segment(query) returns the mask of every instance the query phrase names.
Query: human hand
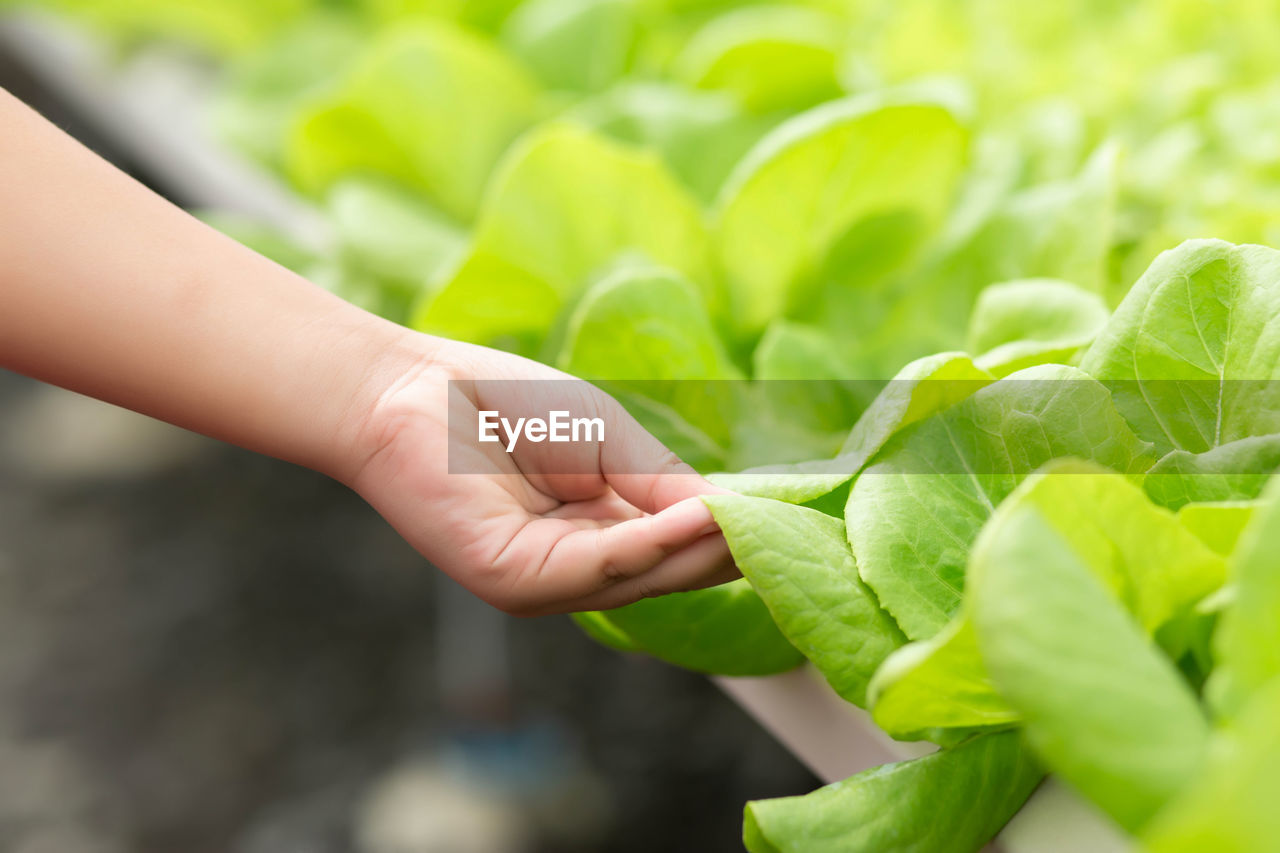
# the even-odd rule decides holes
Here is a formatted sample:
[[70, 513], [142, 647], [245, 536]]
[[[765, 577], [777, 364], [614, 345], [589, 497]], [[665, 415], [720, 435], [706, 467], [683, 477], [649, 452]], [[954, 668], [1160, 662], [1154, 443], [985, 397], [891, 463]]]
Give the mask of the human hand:
[[[722, 536], [698, 495], [720, 492], [667, 450], [608, 395], [547, 366], [495, 350], [413, 335], [394, 369], [383, 373], [384, 388], [361, 417], [361, 460], [348, 481], [415, 548], [470, 591], [508, 613], [527, 615], [617, 607], [645, 597], [722, 583], [738, 576]], [[480, 443], [476, 430], [481, 409], [517, 415], [563, 410], [604, 421], [604, 443], [518, 443], [510, 454], [501, 443]]]

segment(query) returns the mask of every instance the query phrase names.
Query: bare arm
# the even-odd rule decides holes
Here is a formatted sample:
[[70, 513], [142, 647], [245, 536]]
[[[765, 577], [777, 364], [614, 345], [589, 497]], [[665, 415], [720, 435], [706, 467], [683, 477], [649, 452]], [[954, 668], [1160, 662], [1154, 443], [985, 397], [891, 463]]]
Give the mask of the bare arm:
[[4, 307], [0, 315], [0, 363], [12, 369], [261, 452], [343, 476], [355, 426], [351, 416], [365, 408], [373, 389], [368, 370], [391, 349], [429, 347], [432, 342], [354, 307], [200, 223], [93, 154], [0, 89], [0, 284]]

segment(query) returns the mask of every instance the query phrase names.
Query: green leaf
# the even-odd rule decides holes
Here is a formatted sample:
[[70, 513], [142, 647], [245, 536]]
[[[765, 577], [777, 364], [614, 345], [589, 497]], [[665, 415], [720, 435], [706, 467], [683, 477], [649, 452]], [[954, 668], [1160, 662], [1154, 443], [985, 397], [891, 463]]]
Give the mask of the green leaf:
[[1280, 252], [1258, 246], [1236, 246], [1219, 241], [1196, 239], [1160, 255], [1133, 288], [1082, 360], [1081, 368], [1114, 388], [1116, 403], [1137, 434], [1154, 443], [1162, 453], [1177, 449], [1200, 453], [1239, 439], [1280, 432], [1280, 386], [1270, 380], [1280, 377], [1280, 327], [1270, 322], [1280, 304]]
[[327, 206], [347, 262], [373, 275], [410, 283], [421, 289], [442, 269], [456, 259], [463, 250], [465, 235], [459, 227], [419, 198], [391, 185], [377, 181], [350, 179], [339, 182], [328, 193]]
[[[644, 392], [632, 390], [627, 384], [602, 381], [598, 385], [622, 404], [624, 408], [684, 462], [700, 472], [714, 471], [724, 465], [726, 449], [721, 442], [692, 424], [669, 404], [654, 398], [652, 391]], [[716, 418], [716, 425], [720, 424], [720, 418]], [[690, 383], [695, 386], [702, 383]]]
[[968, 356], [961, 353], [941, 353], [911, 362], [885, 385], [856, 423], [836, 458], [790, 464], [763, 466], [732, 474], [716, 474], [711, 479], [715, 483], [743, 494], [795, 503], [806, 503], [833, 492], [854, 477], [896, 432], [913, 423], [948, 408], [991, 382], [991, 377], [976, 367]]
[[1183, 450], [1170, 451], [1148, 471], [1144, 484], [1147, 494], [1158, 504], [1175, 510], [1190, 502], [1216, 502], [1250, 500], [1258, 497], [1275, 471], [1280, 468], [1280, 435], [1259, 435], [1228, 442], [1201, 453], [1193, 453]]
[[508, 19], [502, 30], [502, 39], [519, 58], [549, 87], [583, 92], [599, 90], [624, 75], [630, 61], [637, 32], [633, 2], [626, 0], [528, 0], [520, 5]]
[[1065, 363], [1082, 347], [1088, 345], [1109, 319], [1109, 312], [1101, 297], [1069, 283], [1051, 279], [1031, 279], [994, 284], [982, 290], [970, 321], [967, 349], [978, 354], [977, 365], [997, 376], [1003, 376], [1020, 369], [1042, 363]]
[[953, 747], [925, 757], [875, 768], [802, 796], [749, 802], [744, 814], [744, 842], [750, 853], [877, 853], [887, 850], [915, 853], [942, 851], [975, 851], [995, 835], [1028, 798], [1042, 776], [1013, 732], [978, 736]]
[[473, 217], [492, 169], [507, 146], [535, 117], [536, 89], [523, 70], [491, 44], [447, 22], [420, 22], [390, 29], [358, 61], [334, 90], [299, 113], [284, 153], [285, 165], [290, 176], [304, 192], [320, 193], [340, 178], [363, 173], [380, 174], [426, 193], [442, 211], [462, 221]]
[[1280, 830], [1280, 763], [1275, 759], [1280, 752], [1280, 679], [1275, 679], [1254, 696], [1233, 725], [1215, 735], [1204, 775], [1158, 815], [1143, 836], [1143, 849], [1152, 853], [1252, 853], [1274, 849]]
[[644, 82], [633, 82], [617, 86], [577, 107], [569, 114], [573, 119], [623, 142], [656, 150], [672, 171], [696, 196], [701, 203], [710, 204], [737, 162], [779, 119], [774, 115], [758, 116], [744, 113], [732, 98], [720, 92], [694, 91], [672, 85]]
[[858, 706], [865, 706], [867, 685], [873, 673], [889, 653], [904, 641], [902, 634], [861, 581], [848, 546], [840, 520], [820, 512], [767, 499], [717, 495], [704, 498], [725, 535], [737, 565], [764, 602], [785, 637], [819, 669], [839, 695]]
[[945, 231], [927, 245], [930, 250], [920, 263], [900, 272], [881, 298], [884, 308], [852, 302], [842, 314], [844, 325], [857, 330], [862, 348], [876, 359], [913, 357], [922, 351], [960, 346], [977, 295], [991, 283], [1028, 278], [1051, 278], [1070, 281], [1088, 290], [1102, 291], [1112, 238], [1112, 225], [1116, 177], [1114, 151], [1105, 147], [1092, 158], [1077, 177], [1057, 183], [1036, 185], [1005, 198], [1007, 174], [979, 175]]
[[905, 427], [949, 409], [992, 383], [993, 377], [978, 367], [963, 353], [948, 352], [920, 358], [904, 366], [882, 391], [852, 429], [841, 450], [841, 454], [857, 454], [869, 460], [890, 438]]
[[1234, 552], [1242, 532], [1252, 517], [1258, 505], [1256, 501], [1227, 501], [1221, 502], [1184, 504], [1177, 510], [1177, 518], [1183, 526], [1216, 553], [1227, 556]]
[[985, 669], [970, 620], [961, 614], [931, 639], [907, 644], [890, 656], [876, 674], [869, 688], [869, 701], [875, 723], [896, 740], [915, 740], [936, 737], [935, 729], [1008, 726], [1019, 721], [1019, 715], [997, 693]]
[[226, 78], [210, 105], [210, 120], [219, 138], [254, 158], [275, 168], [282, 166], [283, 150], [292, 120], [299, 108], [342, 73], [362, 45], [362, 35], [345, 16], [315, 14], [300, 20], [263, 46], [226, 67]]
[[1216, 709], [1229, 716], [1240, 709], [1251, 695], [1269, 681], [1280, 678], [1280, 480], [1275, 480], [1267, 489], [1260, 505], [1242, 534], [1231, 564], [1235, 595], [1232, 604], [1222, 613], [1214, 641], [1214, 650], [1218, 665], [1211, 678], [1209, 691]]
[[746, 496], [765, 498], [793, 504], [804, 504], [835, 492], [854, 475], [847, 470], [859, 464], [837, 456], [833, 459], [806, 460], [801, 462], [763, 465], [732, 473], [719, 472], [710, 474], [707, 478], [714, 484]]
[[789, 307], [805, 280], [820, 271], [848, 233], [870, 218], [897, 215], [909, 218], [918, 232], [939, 220], [950, 200], [964, 160], [968, 136], [951, 110], [938, 103], [869, 96], [831, 102], [791, 119], [764, 138], [741, 162], [721, 192], [718, 238], [719, 254], [729, 280], [734, 320], [747, 332], [756, 332]]
[[837, 74], [841, 21], [814, 9], [780, 6], [761, 6], [732, 11], [714, 18], [695, 34], [676, 61], [676, 76], [694, 87], [731, 91], [747, 109], [756, 112], [804, 108], [841, 95]]
[[[1137, 620], [1147, 635], [1158, 635], [1169, 625], [1174, 654], [1180, 654], [1185, 641], [1178, 630], [1200, 601], [1223, 585], [1226, 574], [1225, 561], [1196, 538], [1171, 513], [1151, 504], [1140, 490], [1120, 474], [1073, 460], [1052, 462], [1031, 476], [999, 507], [998, 515], [1030, 505]], [[967, 608], [934, 638], [906, 646], [888, 660], [873, 682], [873, 717], [891, 736], [903, 738], [938, 728], [980, 727], [1015, 722], [1018, 715], [999, 696], [980, 658]]]
[[[566, 372], [590, 380], [624, 380], [610, 383], [610, 391], [621, 386], [668, 406], [690, 424], [723, 445], [729, 440], [728, 424], [736, 420], [736, 386], [726, 380], [741, 379], [718, 338], [697, 289], [675, 272], [649, 267], [629, 267], [607, 276], [587, 291], [572, 314], [558, 364]], [[645, 424], [643, 410], [631, 412]]]
[[672, 664], [695, 671], [730, 676], [762, 676], [790, 670], [803, 663], [803, 657], [778, 630], [764, 604], [745, 580], [740, 579], [717, 587], [647, 599], [603, 613], [608, 622], [625, 637], [632, 647]]
[[969, 547], [996, 507], [1028, 473], [1051, 459], [1070, 456], [1093, 461], [1113, 470], [1130, 473], [1148, 467], [1147, 446], [1133, 435], [1117, 413], [1105, 388], [1072, 367], [1040, 366], [1021, 371], [985, 387], [950, 408], [896, 434], [854, 483], [846, 510], [849, 537], [863, 578], [911, 639], [926, 639], [942, 629], [959, 608]]
[[653, 267], [629, 267], [605, 277], [584, 294], [571, 317], [558, 364], [564, 370], [588, 379], [673, 380], [722, 380], [742, 378], [720, 342], [698, 290], [677, 272]]
[[1044, 763], [1128, 830], [1139, 830], [1167, 801], [1194, 778], [1203, 760], [1209, 729], [1195, 697], [1169, 659], [1164, 656], [1065, 537], [1046, 521], [1040, 509], [1019, 501], [993, 519], [974, 549], [970, 582], [970, 610], [984, 662], [1000, 692], [1023, 717], [1028, 740]]
[[963, 272], [968, 280], [981, 287], [993, 282], [1032, 278], [1051, 278], [1071, 282], [1090, 291], [1103, 291], [1108, 252], [1112, 242], [1117, 174], [1117, 152], [1113, 146], [1103, 146], [1091, 157], [1077, 175], [1064, 181], [1039, 184], [1014, 194], [996, 209], [949, 263], [952, 269]]
[[1065, 540], [1082, 561], [1151, 636], [1224, 584], [1227, 575], [1224, 559], [1201, 543], [1172, 513], [1150, 503], [1139, 488], [1127, 478], [1098, 466], [1064, 459], [1047, 466], [1023, 484], [1007, 502], [1011, 512], [1018, 503], [1035, 507], [1041, 516]]
[[852, 374], [832, 336], [819, 328], [778, 320], [771, 323], [752, 355], [754, 382], [747, 391], [753, 417], [739, 419], [734, 428], [734, 453], [729, 463], [733, 467], [759, 468], [761, 464], [778, 465], [834, 455], [851, 427], [878, 389], [879, 383], [845, 379]]
[[441, 288], [417, 309], [412, 324], [420, 330], [487, 343], [505, 336], [541, 342], [563, 307], [572, 305], [587, 286], [630, 256], [681, 273], [698, 285], [713, 316], [718, 305], [701, 210], [653, 154], [638, 151], [571, 124], [554, 123], [541, 126], [517, 144], [494, 180], [492, 191], [478, 222], [471, 253]]
[[610, 620], [605, 612], [597, 611], [571, 613], [572, 618], [587, 635], [603, 645], [625, 652], [640, 651], [635, 643], [620, 629]]

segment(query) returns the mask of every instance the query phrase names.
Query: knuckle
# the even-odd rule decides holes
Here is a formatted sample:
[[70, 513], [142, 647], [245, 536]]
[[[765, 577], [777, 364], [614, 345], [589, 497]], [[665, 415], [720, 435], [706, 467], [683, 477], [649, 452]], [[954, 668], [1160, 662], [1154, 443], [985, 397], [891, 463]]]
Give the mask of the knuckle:
[[605, 557], [600, 564], [600, 573], [605, 586], [611, 586], [623, 580], [627, 577], [627, 573], [625, 569], [615, 558], [609, 557]]
[[656, 598], [668, 594], [668, 590], [661, 586], [644, 580], [637, 583], [637, 591], [641, 599]]
[[658, 459], [659, 471], [664, 474], [688, 474], [693, 473], [693, 469], [688, 465], [673, 451], [665, 448]]
[[694, 473], [693, 469], [685, 463], [672, 451], [668, 449], [664, 449], [655, 462], [654, 473], [658, 475], [650, 480], [647, 490], [646, 498], [650, 505], [657, 506], [659, 490], [665, 485], [665, 478], [671, 476], [681, 476]]

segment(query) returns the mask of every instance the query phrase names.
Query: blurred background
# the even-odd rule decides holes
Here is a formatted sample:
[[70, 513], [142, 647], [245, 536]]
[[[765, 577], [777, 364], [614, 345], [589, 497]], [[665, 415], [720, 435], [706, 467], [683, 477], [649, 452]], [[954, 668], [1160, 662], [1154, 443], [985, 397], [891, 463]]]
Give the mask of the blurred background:
[[[0, 848], [11, 853], [227, 852], [243, 853], [492, 853], [737, 849], [744, 800], [810, 790], [815, 779], [706, 679], [645, 657], [622, 655], [594, 644], [565, 618], [509, 619], [477, 603], [412, 552], [358, 497], [332, 481], [13, 374], [0, 371]], [[31, 43], [14, 47], [11, 32], [0, 44], [0, 84], [153, 187], [185, 204], [188, 187], [175, 187], [99, 123], [28, 60]]]

